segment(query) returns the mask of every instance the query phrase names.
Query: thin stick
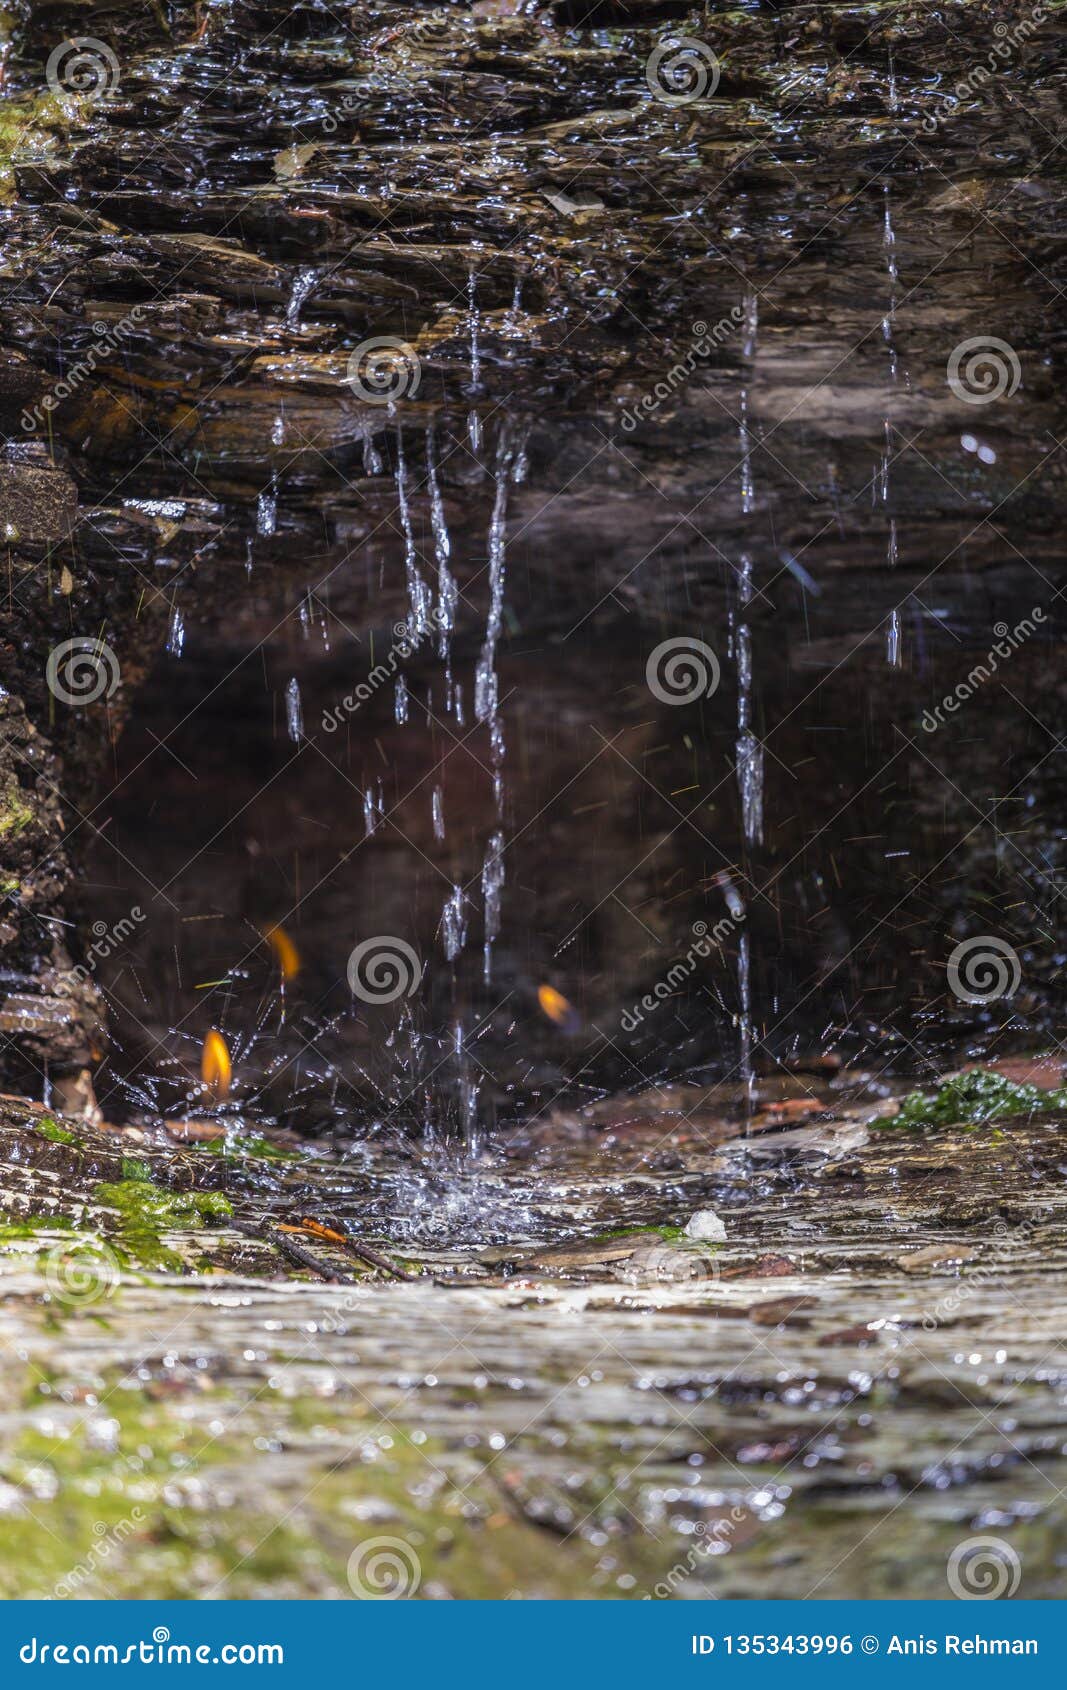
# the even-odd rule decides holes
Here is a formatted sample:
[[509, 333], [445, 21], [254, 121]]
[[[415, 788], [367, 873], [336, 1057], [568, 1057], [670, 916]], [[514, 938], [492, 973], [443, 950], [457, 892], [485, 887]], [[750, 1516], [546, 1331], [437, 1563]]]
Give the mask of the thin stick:
[[282, 1255], [311, 1270], [327, 1281], [341, 1283], [351, 1283], [350, 1277], [323, 1262], [309, 1250], [283, 1234], [262, 1227], [254, 1223], [231, 1219], [228, 1224], [243, 1235], [267, 1243]]

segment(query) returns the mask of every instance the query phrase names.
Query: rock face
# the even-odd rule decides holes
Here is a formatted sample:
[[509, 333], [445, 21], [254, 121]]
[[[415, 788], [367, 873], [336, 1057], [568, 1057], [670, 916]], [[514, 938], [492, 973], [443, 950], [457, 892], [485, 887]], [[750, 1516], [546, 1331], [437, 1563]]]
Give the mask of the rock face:
[[[138, 1075], [140, 1106], [182, 1096], [195, 1040], [224, 1021], [263, 1108], [294, 1115], [426, 1114], [435, 1085], [453, 1112], [544, 1108], [561, 1088], [602, 1088], [844, 1043], [883, 1062], [1016, 1031], [1032, 1045], [1056, 1004], [1062, 851], [1056, 728], [1063, 707], [1059, 292], [1065, 275], [1056, 8], [796, 6], [735, 11], [657, 4], [227, 4], [22, 5], [8, 52], [0, 399], [7, 443], [0, 495], [10, 565], [0, 610], [5, 667], [0, 1012], [14, 1068], [73, 1072], [92, 1058], [101, 983], [117, 1040], [103, 1084], [112, 1113], [129, 1105], [116, 1079]], [[356, 942], [401, 937], [421, 962], [404, 1062], [380, 1057], [398, 1006], [353, 1005], [345, 965]], [[1021, 959], [1016, 995], [975, 1004], [945, 991], [946, 959], [971, 934], [992, 934]], [[281, 921], [304, 962], [280, 1015], [275, 964], [260, 935]], [[672, 640], [699, 641], [705, 673], [664, 676]], [[460, 1023], [466, 1059], [433, 1080]], [[81, 682], [66, 668], [49, 656], [78, 640]], [[538, 1003], [545, 984], [571, 1006], [555, 1020]]]

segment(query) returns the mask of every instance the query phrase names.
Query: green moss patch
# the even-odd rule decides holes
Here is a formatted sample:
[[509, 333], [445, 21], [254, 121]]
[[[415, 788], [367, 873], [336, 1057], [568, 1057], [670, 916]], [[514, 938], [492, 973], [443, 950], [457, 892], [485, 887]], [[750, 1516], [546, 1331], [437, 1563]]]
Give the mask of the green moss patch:
[[901, 1127], [913, 1129], [957, 1125], [972, 1129], [1011, 1115], [1067, 1112], [1067, 1089], [1043, 1090], [1032, 1085], [1014, 1082], [988, 1069], [976, 1069], [950, 1078], [933, 1094], [914, 1092], [904, 1098], [896, 1115], [877, 1123], [881, 1129]]
[[162, 1242], [162, 1233], [200, 1229], [207, 1221], [228, 1218], [232, 1213], [232, 1206], [224, 1196], [215, 1192], [169, 1192], [142, 1178], [125, 1178], [118, 1182], [98, 1185], [93, 1194], [93, 1201], [118, 1212], [120, 1218], [116, 1241], [122, 1250], [141, 1265], [147, 1267], [182, 1269], [182, 1259]]
[[71, 1145], [77, 1145], [79, 1141], [76, 1135], [60, 1125], [50, 1116], [44, 1115], [37, 1124], [37, 1129], [40, 1135], [53, 1142]]

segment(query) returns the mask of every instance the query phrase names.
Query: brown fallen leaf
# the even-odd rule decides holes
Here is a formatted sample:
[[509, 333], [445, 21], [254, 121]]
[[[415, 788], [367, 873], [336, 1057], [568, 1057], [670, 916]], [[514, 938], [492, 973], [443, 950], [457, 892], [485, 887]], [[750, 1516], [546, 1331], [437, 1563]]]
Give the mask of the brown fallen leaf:
[[319, 149], [317, 143], [307, 143], [300, 145], [295, 145], [284, 149], [275, 155], [273, 162], [275, 175], [282, 180], [289, 180], [301, 174], [309, 161]]

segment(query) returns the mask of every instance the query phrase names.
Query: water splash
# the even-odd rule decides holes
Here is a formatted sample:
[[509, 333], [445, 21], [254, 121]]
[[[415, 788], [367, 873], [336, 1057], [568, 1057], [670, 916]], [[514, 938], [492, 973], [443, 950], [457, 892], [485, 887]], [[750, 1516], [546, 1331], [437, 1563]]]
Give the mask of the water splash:
[[409, 711], [409, 692], [405, 676], [401, 674], [397, 676], [395, 687], [395, 719], [398, 724], [404, 724], [408, 721]]
[[457, 1091], [461, 1132], [467, 1155], [473, 1157], [478, 1153], [480, 1143], [478, 1127], [478, 1100], [481, 1077], [472, 1078], [467, 1053], [463, 1022], [457, 1019], [453, 1037], [453, 1057], [457, 1074]]

